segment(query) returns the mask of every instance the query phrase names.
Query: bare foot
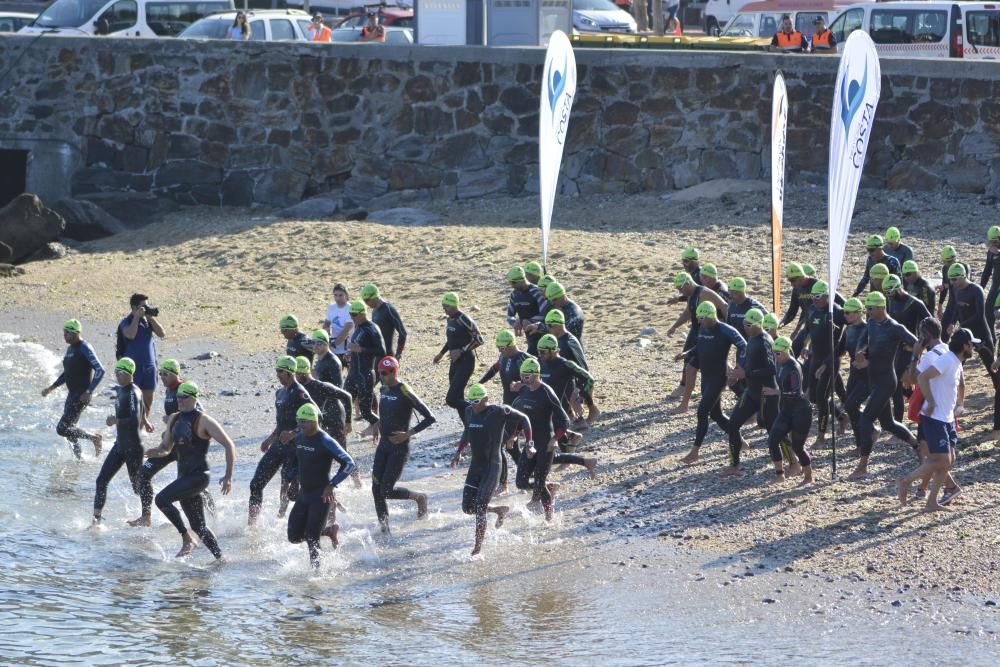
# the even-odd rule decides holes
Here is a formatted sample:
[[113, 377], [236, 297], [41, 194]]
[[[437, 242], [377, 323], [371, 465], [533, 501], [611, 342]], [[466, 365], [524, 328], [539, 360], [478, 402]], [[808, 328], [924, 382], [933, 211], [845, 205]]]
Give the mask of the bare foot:
[[678, 415], [686, 413], [689, 409], [688, 403], [683, 403], [668, 411], [667, 414], [672, 415]]
[[685, 389], [684, 385], [678, 385], [672, 392], [667, 395], [668, 400], [678, 399], [678, 398], [682, 397]]
[[584, 465], [588, 472], [591, 479], [596, 479], [595, 469], [598, 462], [596, 458], [584, 458]]
[[786, 480], [786, 476], [783, 474], [773, 474], [771, 478], [767, 483], [768, 486], [774, 486], [783, 484]]
[[788, 477], [799, 476], [802, 472], [802, 467], [799, 463], [795, 462], [788, 466], [785, 471], [785, 476]]
[[191, 554], [197, 545], [197, 541], [188, 533], [182, 536], [182, 546], [175, 558], [181, 558]]
[[868, 475], [867, 469], [859, 467], [846, 478], [850, 481], [857, 481], [864, 480]]
[[729, 466], [720, 471], [717, 476], [721, 478], [726, 478], [738, 476], [741, 474], [741, 468], [738, 466]]
[[127, 521], [127, 524], [132, 527], [151, 527], [151, 516], [148, 514], [142, 514], [141, 516], [135, 519]]
[[908, 502], [908, 497], [910, 489], [910, 484], [905, 483], [905, 479], [901, 478], [897, 480], [897, 495], [900, 503], [904, 505]]
[[509, 494], [509, 485], [504, 483], [498, 490], [496, 494], [498, 496], [505, 496]]
[[601, 411], [595, 406], [594, 408], [590, 410], [586, 419], [586, 421], [591, 427], [599, 419], [601, 415]]
[[506, 506], [498, 506], [494, 508], [497, 515], [497, 518], [495, 524], [495, 528], [499, 528], [503, 525], [506, 515], [510, 512], [510, 507]]
[[351, 478], [356, 489], [362, 488], [363, 484], [361, 479], [360, 474], [356, 469], [351, 475]]
[[923, 509], [923, 511], [928, 513], [933, 512], [946, 511], [944, 512], [950, 511], [950, 509], [937, 503], [927, 504]]
[[331, 541], [334, 549], [339, 547], [338, 535], [339, 531], [339, 526], [336, 522], [329, 525], [322, 531], [321, 535], [328, 537]]
[[546, 505], [544, 511], [545, 520], [548, 522], [552, 522], [554, 515], [554, 507], [552, 503]]
[[91, 526], [90, 524], [89, 530], [94, 531], [99, 531], [103, 530], [102, 520], [100, 516], [95, 516], [92, 521]]
[[580, 431], [584, 431], [590, 429], [590, 423], [585, 419], [581, 416], [574, 420], [572, 427], [575, 430]]
[[101, 433], [96, 433], [93, 437], [93, 444], [95, 451], [95, 456], [99, 456], [102, 451], [103, 441], [103, 437]]
[[475, 556], [479, 554], [481, 550], [482, 545], [478, 543], [476, 544], [475, 544], [471, 552], [470, 556]]
[[551, 496], [554, 497], [560, 488], [562, 484], [555, 482], [550, 482], [546, 484], [546, 488]]
[[418, 493], [414, 499], [417, 504], [417, 518], [420, 519], [424, 518], [427, 514], [428, 510], [428, 498], [426, 494]]
[[803, 480], [798, 483], [797, 487], [802, 487], [807, 486], [813, 484], [814, 480], [811, 476], [809, 477], [804, 477]]
[[691, 465], [699, 460], [699, 452], [698, 448], [693, 448], [687, 455], [680, 460], [681, 463]]
[[536, 514], [540, 512], [542, 508], [541, 501], [536, 499], [534, 499], [527, 503], [526, 508], [530, 511]]

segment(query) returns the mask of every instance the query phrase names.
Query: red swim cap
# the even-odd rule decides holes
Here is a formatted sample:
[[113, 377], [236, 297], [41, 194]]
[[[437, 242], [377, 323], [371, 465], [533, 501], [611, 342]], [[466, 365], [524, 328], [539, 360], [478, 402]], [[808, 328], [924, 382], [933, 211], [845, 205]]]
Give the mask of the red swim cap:
[[380, 360], [378, 365], [379, 369], [398, 371], [400, 366], [398, 361], [395, 357], [391, 356], [387, 356]]

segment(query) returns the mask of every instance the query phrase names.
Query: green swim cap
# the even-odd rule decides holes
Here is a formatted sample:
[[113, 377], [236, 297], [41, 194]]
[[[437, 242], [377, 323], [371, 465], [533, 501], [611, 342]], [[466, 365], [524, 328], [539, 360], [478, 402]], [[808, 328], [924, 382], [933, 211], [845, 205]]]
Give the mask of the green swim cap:
[[717, 268], [714, 264], [710, 263], [706, 263], [700, 267], [700, 271], [701, 275], [705, 275], [714, 278], [718, 278], [718, 272]]
[[811, 295], [829, 295], [829, 287], [827, 282], [822, 280], [817, 280], [813, 285], [811, 289]]
[[882, 292], [887, 293], [901, 288], [902, 283], [899, 277], [895, 275], [889, 275], [882, 281]]
[[323, 329], [316, 329], [311, 333], [310, 338], [314, 341], [320, 341], [328, 345], [329, 345], [330, 339], [329, 334]]
[[295, 358], [288, 355], [282, 355], [277, 358], [275, 368], [276, 370], [280, 370], [292, 373], [296, 373], [296, 362]]
[[852, 297], [845, 301], [843, 308], [843, 312], [849, 312], [856, 313], [864, 311], [864, 306], [861, 301], [861, 300], [855, 297]]
[[966, 277], [966, 272], [965, 267], [961, 264], [956, 262], [950, 266], [948, 270], [947, 275], [949, 279]]
[[450, 307], [459, 307], [459, 296], [454, 292], [448, 292], [443, 295], [442, 300], [442, 305]]
[[79, 334], [82, 333], [82, 326], [78, 319], [72, 318], [74, 319], [69, 319], [64, 322], [63, 329], [66, 332], [75, 333]]
[[785, 271], [785, 275], [786, 279], [793, 279], [801, 277], [805, 274], [802, 267], [799, 263], [791, 262], [786, 267]]
[[940, 253], [940, 257], [942, 261], [952, 260], [956, 259], [957, 255], [956, 249], [950, 245], [946, 245], [941, 249]]
[[761, 327], [766, 330], [776, 330], [779, 326], [779, 321], [776, 315], [772, 313], [765, 314], [761, 323]]
[[472, 385], [465, 390], [465, 398], [469, 400], [481, 400], [487, 396], [487, 392], [484, 385], [478, 383]]
[[697, 261], [700, 257], [700, 253], [698, 249], [694, 247], [688, 247], [682, 252], [681, 257], [682, 261]]
[[699, 304], [696, 309], [696, 317], [699, 319], [717, 319], [717, 310], [715, 305], [711, 301], [706, 301]]
[[746, 292], [746, 282], [744, 278], [740, 277], [736, 277], [729, 280], [729, 286], [730, 292]]
[[540, 373], [540, 364], [538, 360], [533, 357], [527, 357], [522, 362], [519, 369], [521, 374], [536, 374]]
[[509, 330], [500, 330], [495, 337], [495, 344], [499, 347], [508, 347], [514, 345], [515, 341], [515, 337], [513, 331]]
[[746, 325], [757, 326], [761, 326], [765, 317], [764, 312], [757, 308], [752, 308], [744, 315], [744, 322]]
[[994, 302], [994, 307], [996, 308], [1000, 308], [1000, 295], [999, 293]]
[[320, 411], [313, 403], [306, 403], [301, 405], [296, 412], [296, 421], [305, 421], [318, 423], [320, 419]]
[[378, 298], [380, 297], [379, 287], [373, 283], [367, 283], [362, 288], [360, 294], [362, 300], [368, 300]]
[[900, 231], [896, 226], [891, 226], [885, 230], [885, 240], [892, 243], [900, 241], [901, 237]]
[[676, 288], [680, 288], [685, 285], [694, 283], [693, 277], [689, 273], [685, 272], [680, 272], [674, 275], [673, 283]]
[[816, 271], [815, 267], [811, 264], [807, 263], [803, 263], [802, 268], [804, 275], [808, 277], [816, 277]]
[[134, 375], [136, 368], [135, 362], [130, 357], [122, 357], [115, 363], [115, 371], [122, 371], [131, 375]]
[[786, 336], [781, 336], [773, 341], [772, 348], [774, 352], [789, 352], [792, 348], [792, 342], [790, 338]]
[[295, 357], [296, 366], [295, 371], [296, 373], [305, 374], [309, 373], [311, 370], [311, 362], [306, 356], [302, 356]]
[[524, 269], [519, 266], [514, 266], [509, 269], [506, 275], [507, 280], [510, 282], [518, 282], [525, 279], [526, 275]]
[[195, 398], [199, 397], [199, 388], [194, 382], [186, 381], [178, 386], [177, 393], [179, 395]]
[[299, 326], [299, 322], [296, 316], [292, 314], [288, 314], [281, 319], [279, 325], [281, 329], [297, 329]]
[[558, 282], [552, 281], [545, 289], [545, 296], [547, 300], [554, 300], [565, 296], [566, 292], [564, 287]]
[[551, 309], [546, 315], [544, 321], [546, 325], [556, 325], [565, 326], [565, 317], [563, 312], [559, 309]]
[[1000, 226], [993, 225], [989, 228], [987, 234], [987, 238], [991, 241], [1000, 239]]
[[876, 280], [884, 280], [890, 273], [887, 265], [883, 263], [877, 263], [870, 268], [869, 277]]
[[911, 260], [906, 260], [903, 264], [901, 269], [903, 274], [910, 273], [914, 273], [919, 271], [918, 265], [915, 261]]
[[543, 270], [541, 266], [538, 262], [534, 261], [530, 261], [524, 266], [524, 270], [525, 274], [535, 276], [541, 277], [543, 274]]
[[179, 362], [174, 359], [166, 359], [159, 365], [159, 370], [169, 372], [179, 376], [180, 370]]
[[882, 248], [884, 245], [884, 240], [880, 235], [875, 234], [867, 237], [865, 247], [869, 250], [877, 248]]
[[543, 350], [554, 351], [558, 349], [558, 340], [551, 334], [546, 334], [537, 342], [537, 350]]
[[544, 291], [548, 285], [555, 281], [555, 277], [551, 275], [547, 274], [541, 277], [538, 281], [537, 286]]
[[886, 299], [883, 293], [874, 291], [867, 293], [864, 303], [867, 308], [880, 307], [886, 307]]
[[349, 314], [353, 315], [366, 313], [366, 306], [363, 301], [359, 300], [352, 300], [349, 305]]

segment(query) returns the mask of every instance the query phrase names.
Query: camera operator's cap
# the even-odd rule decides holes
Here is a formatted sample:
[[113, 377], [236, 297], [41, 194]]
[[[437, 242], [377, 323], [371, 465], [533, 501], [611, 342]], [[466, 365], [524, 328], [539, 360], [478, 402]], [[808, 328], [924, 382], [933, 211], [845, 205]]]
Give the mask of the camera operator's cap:
[[537, 342], [537, 350], [543, 350], [554, 351], [558, 349], [558, 340], [551, 334], [546, 334]]
[[982, 341], [974, 336], [973, 332], [967, 328], [961, 328], [952, 335], [951, 341], [957, 345], [963, 345], [971, 343], [977, 345], [981, 343]]
[[701, 275], [705, 275], [714, 278], [718, 278], [718, 272], [717, 268], [714, 264], [710, 263], [706, 263], [700, 267], [700, 271]]
[[180, 373], [180, 366], [178, 361], [171, 358], [169, 358], [162, 361], [159, 367], [159, 370], [169, 372], [179, 376]]
[[773, 330], [779, 328], [779, 321], [777, 317], [773, 312], [765, 314], [761, 323], [761, 328], [768, 330]]
[[877, 280], [884, 280], [890, 273], [887, 265], [883, 263], [878, 263], [873, 265], [869, 271], [869, 278]]
[[360, 294], [362, 300], [368, 300], [378, 298], [380, 297], [380, 292], [378, 287], [373, 283], [368, 283], [362, 287]]
[[696, 309], [696, 317], [699, 319], [717, 319], [717, 310], [715, 304], [709, 301], [706, 301], [699, 304]]
[[949, 279], [960, 278], [966, 277], [966, 271], [964, 265], [956, 262], [949, 267], [947, 272], [947, 276]]
[[884, 247], [884, 240], [880, 235], [874, 234], [867, 237], [865, 247], [869, 250], [880, 248]]
[[681, 257], [682, 261], [695, 261], [699, 259], [700, 253], [698, 249], [694, 247], [688, 247], [682, 252]]
[[506, 279], [510, 282], [518, 282], [526, 279], [526, 272], [522, 267], [518, 266], [513, 266], [507, 271], [506, 275]]
[[295, 357], [296, 367], [295, 372], [301, 374], [306, 374], [310, 372], [312, 366], [311, 362], [308, 357], [302, 356]]
[[384, 356], [379, 362], [378, 367], [380, 370], [393, 371], [398, 371], [400, 367], [399, 361], [394, 356]]
[[746, 325], [757, 326], [761, 326], [765, 317], [764, 312], [757, 308], [752, 308], [744, 315], [744, 322]]
[[899, 229], [895, 226], [891, 226], [886, 229], [884, 237], [886, 242], [896, 242], [900, 241], [901, 237], [901, 233]]
[[184, 396], [193, 398], [197, 398], [199, 395], [199, 387], [193, 382], [187, 381], [180, 384], [177, 389], [177, 394], [180, 396]]
[[680, 272], [674, 275], [673, 283], [676, 288], [680, 288], [688, 284], [693, 284], [694, 281], [692, 276], [686, 272]]
[[116, 372], [121, 371], [129, 374], [134, 375], [136, 368], [135, 362], [130, 357], [122, 357], [116, 362], [115, 367]]
[[553, 281], [545, 289], [545, 296], [547, 300], [551, 301], [565, 296], [566, 294], [565, 288], [558, 282]]
[[791, 262], [786, 266], [785, 271], [785, 277], [788, 279], [793, 279], [802, 277], [804, 274], [801, 264], [795, 262]]
[[495, 337], [495, 344], [499, 347], [508, 347], [514, 345], [515, 339], [513, 331], [509, 330], [499, 330]]
[[547, 287], [551, 283], [556, 281], [555, 277], [549, 274], [544, 274], [538, 281], [537, 286], [544, 291]]
[[359, 300], [352, 300], [349, 305], [349, 314], [353, 315], [362, 314], [366, 313], [366, 306], [363, 301]]
[[481, 400], [487, 396], [487, 392], [484, 385], [478, 383], [470, 386], [465, 392], [466, 399], [471, 400]]
[[940, 253], [940, 257], [942, 261], [952, 260], [956, 259], [957, 255], [956, 249], [950, 245], [946, 245], [941, 249]]
[[898, 276], [894, 275], [889, 275], [883, 280], [882, 287], [882, 292], [889, 293], [902, 287], [902, 281]]
[[746, 282], [744, 278], [740, 277], [734, 277], [729, 282], [729, 286], [730, 292], [746, 292]]
[[541, 277], [543, 274], [543, 270], [541, 266], [537, 261], [531, 261], [525, 264], [524, 269], [525, 274], [535, 276]]
[[316, 329], [311, 333], [310, 338], [315, 342], [322, 342], [329, 345], [330, 341], [330, 337], [328, 333], [323, 329]]
[[786, 336], [781, 336], [773, 341], [772, 348], [774, 352], [789, 352], [792, 348], [792, 342], [790, 338]]
[[561, 309], [552, 309], [545, 315], [545, 325], [556, 325], [565, 326], [565, 316]]
[[448, 292], [443, 295], [442, 300], [442, 305], [449, 307], [458, 307], [460, 302], [459, 296], [454, 292]]
[[295, 358], [288, 355], [281, 355], [276, 359], [275, 369], [291, 373], [295, 373], [297, 367]]
[[817, 280], [812, 286], [810, 291], [811, 295], [816, 296], [829, 295], [829, 287], [827, 281]]
[[283, 330], [290, 329], [298, 329], [299, 325], [299, 322], [296, 316], [292, 314], [286, 314], [280, 321], [279, 327]]
[[296, 410], [296, 420], [301, 421], [318, 423], [320, 420], [320, 410], [313, 403], [305, 403]]
[[851, 297], [845, 301], [843, 307], [843, 311], [846, 312], [856, 313], [864, 311], [864, 306], [861, 301], [861, 300], [855, 297]]
[[802, 268], [804, 275], [808, 277], [816, 277], [816, 271], [815, 267], [811, 264], [807, 263], [802, 263]]
[[865, 298], [864, 305], [868, 308], [886, 307], [886, 299], [883, 293], [874, 291], [868, 293]]
[[992, 241], [996, 240], [1000, 240], [1000, 226], [994, 225], [989, 228], [987, 234], [988, 240]]
[[73, 318], [65, 321], [63, 327], [63, 331], [67, 332], [79, 334], [82, 332], [82, 326], [78, 319]]
[[533, 357], [527, 357], [522, 362], [519, 369], [521, 374], [540, 374], [540, 364], [538, 360]]
[[919, 267], [917, 263], [913, 260], [906, 260], [903, 264], [901, 269], [903, 274], [915, 273], [919, 271]]

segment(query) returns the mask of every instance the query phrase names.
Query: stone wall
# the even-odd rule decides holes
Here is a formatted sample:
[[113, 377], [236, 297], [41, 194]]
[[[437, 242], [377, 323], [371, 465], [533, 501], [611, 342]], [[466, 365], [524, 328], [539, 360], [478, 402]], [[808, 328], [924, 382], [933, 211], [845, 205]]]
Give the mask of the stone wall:
[[[182, 203], [283, 206], [319, 193], [338, 192], [361, 205], [532, 192], [537, 189], [537, 129], [542, 50], [465, 47], [388, 47], [383, 45], [245, 44], [167, 40], [0, 36], [0, 73], [12, 68], [0, 85], [0, 146], [68, 145], [76, 156], [71, 181], [60, 179], [61, 188], [132, 211], [129, 200], [106, 192], [130, 191], [136, 203], [167, 199]], [[829, 110], [837, 64], [836, 58], [742, 53], [622, 50], [578, 50], [579, 88], [565, 148], [563, 193], [662, 191], [690, 186], [714, 178], [766, 178], [770, 156], [764, 140], [769, 121], [773, 70], [784, 70], [790, 97], [788, 176], [793, 181], [825, 182]], [[883, 87], [866, 174], [874, 185], [925, 190], [946, 185], [962, 191], [1000, 194], [1000, 68], [986, 61], [883, 60]]]

